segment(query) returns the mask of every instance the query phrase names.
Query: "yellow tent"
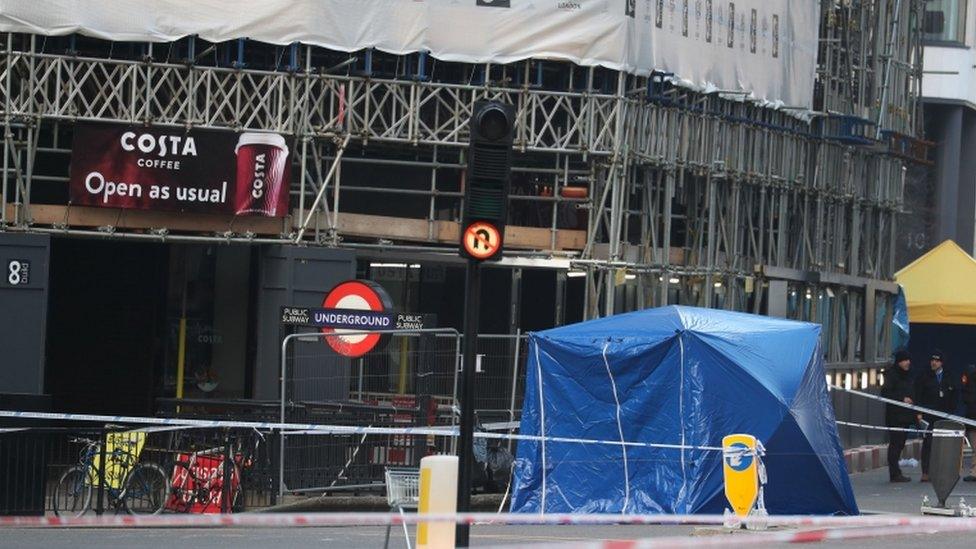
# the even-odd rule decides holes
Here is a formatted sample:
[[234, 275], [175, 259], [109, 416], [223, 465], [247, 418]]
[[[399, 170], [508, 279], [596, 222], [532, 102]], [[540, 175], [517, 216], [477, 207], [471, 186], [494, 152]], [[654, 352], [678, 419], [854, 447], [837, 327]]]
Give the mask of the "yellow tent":
[[896, 273], [896, 280], [904, 289], [907, 302], [910, 323], [918, 323], [976, 325], [976, 260], [951, 240], [946, 240]]

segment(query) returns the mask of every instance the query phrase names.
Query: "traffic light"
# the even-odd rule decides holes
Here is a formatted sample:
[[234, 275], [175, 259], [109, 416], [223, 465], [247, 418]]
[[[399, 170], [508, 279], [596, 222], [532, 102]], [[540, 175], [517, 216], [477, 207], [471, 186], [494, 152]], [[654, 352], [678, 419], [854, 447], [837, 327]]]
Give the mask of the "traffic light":
[[515, 114], [514, 106], [494, 101], [477, 101], [474, 106], [470, 122], [470, 138], [464, 196], [460, 252], [462, 256], [479, 260], [496, 260], [501, 258], [511, 180], [512, 146], [514, 138]]

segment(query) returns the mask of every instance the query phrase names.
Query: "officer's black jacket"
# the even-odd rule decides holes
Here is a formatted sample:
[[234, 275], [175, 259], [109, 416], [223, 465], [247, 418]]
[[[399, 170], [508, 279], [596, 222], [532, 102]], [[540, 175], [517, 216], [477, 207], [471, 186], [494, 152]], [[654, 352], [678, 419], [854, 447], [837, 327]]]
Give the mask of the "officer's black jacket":
[[[890, 365], [884, 372], [884, 383], [881, 393], [883, 397], [893, 400], [902, 401], [907, 397], [915, 400], [915, 386], [911, 371], [904, 371], [896, 365]], [[909, 426], [915, 422], [916, 413], [910, 409], [889, 404], [886, 407], [885, 421], [888, 426], [899, 427]]]
[[[944, 368], [940, 386], [935, 373], [928, 367], [925, 372], [921, 373], [916, 380], [917, 405], [947, 413], [955, 414], [958, 401], [958, 381]], [[925, 419], [931, 423], [943, 418], [925, 415]]]

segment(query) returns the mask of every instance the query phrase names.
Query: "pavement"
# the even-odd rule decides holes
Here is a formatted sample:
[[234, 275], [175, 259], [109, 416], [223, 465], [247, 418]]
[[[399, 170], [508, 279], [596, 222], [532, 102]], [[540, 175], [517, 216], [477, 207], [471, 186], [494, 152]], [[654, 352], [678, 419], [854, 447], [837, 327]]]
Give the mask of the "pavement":
[[[889, 483], [887, 468], [852, 475], [851, 479], [857, 501], [862, 514], [895, 514], [918, 515], [923, 497], [928, 495], [931, 505], [937, 501], [934, 490], [929, 483], [918, 482], [921, 474], [919, 468], [903, 468], [903, 472], [913, 480], [909, 483]], [[963, 497], [970, 506], [976, 504], [976, 483], [968, 483], [960, 480], [954, 489], [947, 503], [950, 507], [957, 503], [959, 497]], [[974, 537], [974, 545], [976, 545], [976, 537]]]
[[[125, 529], [8, 529], [0, 533], [0, 548], [23, 548], [70, 549], [85, 547], [153, 548], [166, 546], [247, 549], [254, 548], [327, 547], [355, 549], [374, 549], [383, 547], [386, 527], [346, 527], [197, 529], [191, 528]], [[522, 547], [540, 543], [566, 543], [576, 541], [621, 540], [681, 536], [730, 535], [716, 530], [690, 526], [644, 526], [630, 525], [576, 526], [570, 525], [530, 526], [474, 525], [471, 531], [471, 547], [509, 546]], [[924, 495], [935, 498], [930, 484], [918, 482], [919, 470], [905, 469], [906, 473], [914, 479], [912, 483], [892, 484], [888, 482], [886, 468], [852, 475], [851, 479], [859, 506], [864, 514], [901, 514], [918, 516]], [[976, 546], [976, 532], [959, 534], [928, 533], [919, 535], [821, 543], [819, 547], [876, 547], [888, 549], [913, 549], [923, 545], [953, 548], [971, 548]], [[976, 503], [976, 483], [959, 482], [949, 502], [952, 506], [960, 495], [970, 503]], [[398, 549], [406, 547], [401, 526], [391, 532], [390, 547]]]

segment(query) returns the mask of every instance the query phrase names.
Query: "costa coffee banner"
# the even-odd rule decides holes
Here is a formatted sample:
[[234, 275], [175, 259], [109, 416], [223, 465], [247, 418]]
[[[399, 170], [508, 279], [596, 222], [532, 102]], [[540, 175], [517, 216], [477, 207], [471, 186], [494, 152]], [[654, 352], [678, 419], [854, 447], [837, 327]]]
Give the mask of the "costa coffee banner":
[[79, 124], [75, 127], [70, 173], [69, 196], [72, 204], [86, 206], [279, 217], [287, 215], [290, 179], [289, 147], [284, 137], [278, 134], [250, 132], [240, 133], [200, 130], [185, 132], [176, 129], [135, 127], [99, 124]]

